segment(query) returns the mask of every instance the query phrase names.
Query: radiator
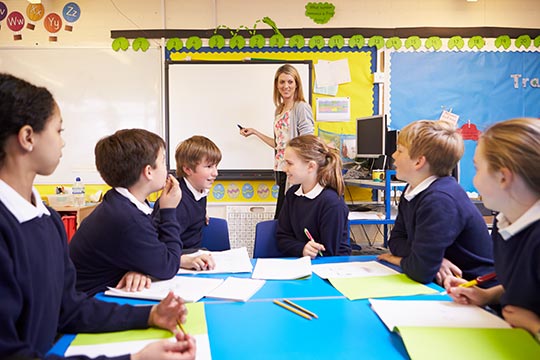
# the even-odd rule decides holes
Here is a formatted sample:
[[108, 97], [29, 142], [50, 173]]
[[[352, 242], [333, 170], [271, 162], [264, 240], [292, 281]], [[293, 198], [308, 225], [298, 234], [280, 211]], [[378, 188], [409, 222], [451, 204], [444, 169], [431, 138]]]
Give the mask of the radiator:
[[247, 247], [248, 254], [252, 257], [255, 237], [255, 227], [258, 222], [273, 219], [275, 212], [275, 206], [227, 206], [227, 219], [229, 230], [231, 248]]

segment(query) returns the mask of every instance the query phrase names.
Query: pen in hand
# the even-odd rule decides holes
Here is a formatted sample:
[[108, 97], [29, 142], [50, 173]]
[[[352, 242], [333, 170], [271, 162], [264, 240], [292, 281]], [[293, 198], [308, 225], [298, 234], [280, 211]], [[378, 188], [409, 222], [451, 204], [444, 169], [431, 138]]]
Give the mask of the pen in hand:
[[477, 278], [462, 284], [458, 285], [460, 287], [466, 287], [466, 288], [478, 285], [493, 279], [496, 277], [496, 273], [492, 271], [492, 273], [477, 277]]
[[[305, 229], [304, 227], [304, 232], [308, 239], [311, 241], [315, 242], [314, 238], [312, 236], [306, 227]], [[323, 254], [321, 250], [318, 250], [318, 253], [322, 258]]]

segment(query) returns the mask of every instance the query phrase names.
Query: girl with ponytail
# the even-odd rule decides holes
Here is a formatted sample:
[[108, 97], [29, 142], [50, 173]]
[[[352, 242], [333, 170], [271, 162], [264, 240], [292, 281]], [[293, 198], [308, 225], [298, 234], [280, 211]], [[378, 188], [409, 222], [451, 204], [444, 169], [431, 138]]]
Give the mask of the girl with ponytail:
[[[284, 156], [285, 162], [285, 170], [289, 184], [293, 185], [287, 192], [283, 206], [278, 218], [277, 237], [278, 248], [286, 256], [296, 257], [309, 256], [313, 259], [319, 254], [326, 256], [351, 255], [348, 231], [348, 209], [343, 199], [344, 183], [342, 176], [342, 163], [338, 151], [329, 147], [317, 137], [312, 135], [302, 135], [291, 140], [286, 147]], [[306, 231], [311, 235], [312, 239], [308, 238]]]

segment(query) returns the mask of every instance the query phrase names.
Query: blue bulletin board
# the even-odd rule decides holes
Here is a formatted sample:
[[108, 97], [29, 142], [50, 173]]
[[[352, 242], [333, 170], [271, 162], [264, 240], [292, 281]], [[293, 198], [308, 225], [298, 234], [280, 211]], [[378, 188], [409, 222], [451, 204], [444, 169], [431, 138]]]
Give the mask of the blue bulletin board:
[[517, 117], [540, 117], [540, 52], [461, 52], [413, 53], [395, 52], [390, 54], [390, 120], [389, 125], [391, 129], [400, 129], [410, 122], [420, 119], [438, 119], [443, 109], [450, 110], [459, 116], [458, 126], [464, 130], [465, 153], [460, 163], [460, 183], [465, 190], [471, 192], [476, 191], [472, 182], [474, 175], [473, 159], [476, 143], [475, 130], [482, 131], [495, 122]]

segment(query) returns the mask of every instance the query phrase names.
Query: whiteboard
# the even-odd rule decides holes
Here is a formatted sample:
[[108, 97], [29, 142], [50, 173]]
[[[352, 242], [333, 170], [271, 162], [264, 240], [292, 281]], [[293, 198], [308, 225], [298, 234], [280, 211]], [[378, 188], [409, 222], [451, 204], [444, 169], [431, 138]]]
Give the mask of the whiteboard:
[[123, 128], [143, 128], [163, 136], [163, 123], [161, 113], [161, 71], [162, 65], [160, 49], [149, 49], [145, 52], [116, 52], [109, 48], [93, 48], [31, 49], [1, 48], [0, 53], [0, 71], [10, 73], [37, 85], [46, 87], [51, 91], [61, 110], [63, 121], [65, 146], [60, 164], [51, 176], [37, 176], [36, 183], [42, 184], [71, 184], [78, 175], [85, 183], [100, 184], [104, 183], [95, 167], [94, 148], [97, 141], [101, 138]]
[[[233, 173], [241, 177], [257, 177], [265, 171], [272, 171], [274, 164], [273, 160], [274, 154], [273, 149], [253, 135], [247, 138], [240, 135], [236, 124], [257, 129], [272, 138], [275, 107], [273, 100], [273, 83], [276, 70], [285, 62], [267, 62], [168, 62], [166, 74], [166, 86], [168, 93], [166, 101], [166, 122], [168, 129], [169, 166], [171, 170], [176, 170], [175, 148], [182, 141], [194, 135], [203, 135], [214, 141], [220, 149], [223, 156], [218, 168], [222, 178], [232, 177], [227, 173]], [[290, 62], [300, 73], [305, 99], [309, 102], [311, 90], [311, 61], [304, 62]]]

